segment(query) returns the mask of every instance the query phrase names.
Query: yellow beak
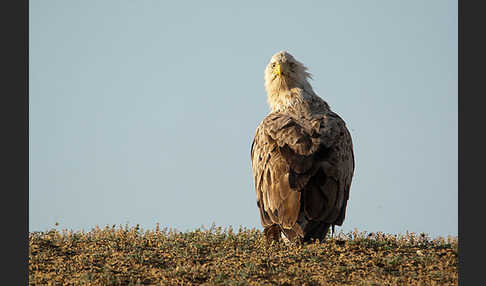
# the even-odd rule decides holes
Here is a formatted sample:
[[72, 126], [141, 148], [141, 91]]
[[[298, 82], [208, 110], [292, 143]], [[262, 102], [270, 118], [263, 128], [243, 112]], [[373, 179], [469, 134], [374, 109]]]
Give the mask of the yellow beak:
[[277, 63], [277, 65], [276, 70], [279, 77], [281, 76], [281, 67], [280, 63]]

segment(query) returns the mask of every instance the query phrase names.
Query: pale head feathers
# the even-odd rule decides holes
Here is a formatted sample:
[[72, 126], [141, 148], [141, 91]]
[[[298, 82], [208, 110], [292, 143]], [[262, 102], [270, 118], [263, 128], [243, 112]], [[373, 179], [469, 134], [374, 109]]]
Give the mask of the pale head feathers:
[[312, 89], [308, 79], [312, 77], [305, 66], [286, 51], [281, 51], [273, 55], [264, 72], [265, 88], [268, 97], [268, 101], [271, 111], [281, 111], [298, 104], [305, 104], [306, 98], [308, 96], [316, 96]]

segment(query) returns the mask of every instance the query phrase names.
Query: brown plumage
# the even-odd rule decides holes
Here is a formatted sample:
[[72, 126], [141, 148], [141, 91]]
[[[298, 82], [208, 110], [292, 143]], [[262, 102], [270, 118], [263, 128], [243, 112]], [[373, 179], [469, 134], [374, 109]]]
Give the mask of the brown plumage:
[[310, 76], [305, 66], [284, 50], [274, 55], [265, 70], [265, 86], [271, 111], [257, 128], [251, 151], [252, 166], [259, 210], [264, 233], [269, 240], [278, 240], [282, 233], [287, 239], [308, 241], [312, 239], [324, 239], [331, 225], [343, 225], [350, 188], [354, 170], [354, 157], [351, 137], [344, 122], [336, 113], [332, 112], [328, 104], [315, 94], [307, 80]]

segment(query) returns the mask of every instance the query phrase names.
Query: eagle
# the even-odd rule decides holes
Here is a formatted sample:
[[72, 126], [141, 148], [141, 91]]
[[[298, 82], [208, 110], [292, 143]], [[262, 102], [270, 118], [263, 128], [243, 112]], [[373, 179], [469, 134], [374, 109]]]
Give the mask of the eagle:
[[344, 121], [339, 115], [332, 111], [329, 105], [314, 92], [308, 80], [312, 78], [307, 68], [286, 51], [281, 51], [273, 55], [264, 72], [265, 89], [270, 112], [257, 127], [251, 149], [251, 162], [261, 223], [268, 241], [283, 239], [287, 241], [300, 241], [307, 242], [316, 240], [323, 241], [332, 225], [333, 232], [335, 225], [341, 226], [345, 218], [347, 204], [355, 166], [352, 139]]

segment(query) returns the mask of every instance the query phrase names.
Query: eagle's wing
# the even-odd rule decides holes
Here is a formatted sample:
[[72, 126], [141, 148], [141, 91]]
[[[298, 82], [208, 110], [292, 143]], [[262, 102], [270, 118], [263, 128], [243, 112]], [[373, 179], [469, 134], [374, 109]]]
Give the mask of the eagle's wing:
[[323, 210], [320, 214], [319, 219], [331, 224], [340, 226], [344, 221], [349, 193], [355, 166], [352, 139], [344, 121], [336, 114], [332, 112], [328, 112], [320, 121], [321, 125], [320, 127], [321, 141], [327, 150], [324, 156], [320, 156], [316, 157], [316, 161], [323, 165], [322, 172], [317, 172], [314, 178], [325, 178], [325, 184], [321, 189], [327, 201], [323, 206]]
[[346, 128], [343, 120], [332, 112], [309, 120], [281, 113], [271, 113], [260, 124], [257, 129], [251, 150], [252, 166], [257, 196], [257, 204], [260, 210], [262, 226], [267, 227], [273, 224], [278, 224], [287, 229], [293, 228], [299, 216], [301, 201], [303, 201], [305, 214], [309, 219], [332, 220], [333, 224], [341, 225], [344, 219], [346, 203], [354, 167], [351, 138]]

